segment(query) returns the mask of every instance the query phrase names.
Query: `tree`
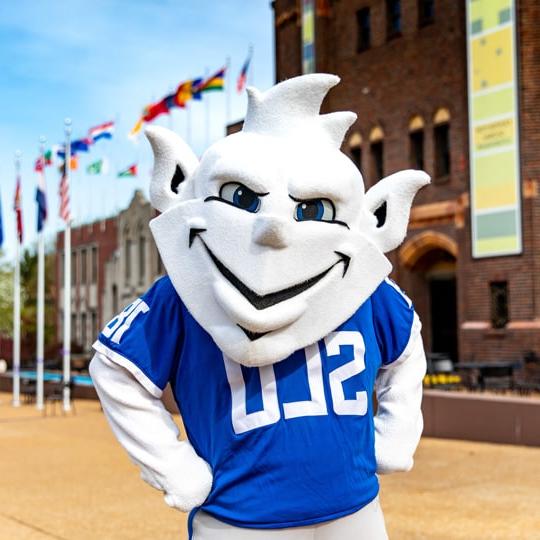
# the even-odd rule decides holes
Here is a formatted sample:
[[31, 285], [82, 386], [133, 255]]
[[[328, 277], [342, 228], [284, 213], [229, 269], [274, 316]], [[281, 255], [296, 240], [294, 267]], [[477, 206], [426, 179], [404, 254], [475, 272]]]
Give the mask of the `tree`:
[[6, 263], [0, 264], [0, 336], [11, 337], [13, 329], [13, 269]]
[[[27, 350], [35, 351], [37, 339], [37, 292], [38, 266], [37, 253], [35, 249], [26, 248], [23, 252], [20, 263], [21, 281], [21, 339], [25, 344]], [[55, 325], [53, 289], [54, 279], [54, 271], [55, 253], [48, 253], [45, 257], [45, 329], [44, 327], [45, 347], [50, 346], [55, 339]]]

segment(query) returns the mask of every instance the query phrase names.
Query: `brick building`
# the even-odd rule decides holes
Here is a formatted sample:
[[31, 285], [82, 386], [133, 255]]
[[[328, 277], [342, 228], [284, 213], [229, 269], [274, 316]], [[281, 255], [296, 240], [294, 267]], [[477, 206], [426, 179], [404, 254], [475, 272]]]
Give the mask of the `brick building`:
[[[72, 301], [71, 318], [71, 329], [74, 352], [78, 349], [84, 352], [88, 351], [103, 322], [102, 316], [105, 286], [105, 264], [113, 255], [117, 248], [118, 237], [117, 228], [117, 221], [114, 217], [71, 228], [71, 297]], [[58, 255], [56, 259], [57, 321], [57, 339], [60, 344], [63, 339], [63, 312], [64, 284], [63, 280], [64, 258], [64, 230], [57, 233], [56, 251]]]
[[[87, 359], [91, 352], [91, 346], [103, 326], [119, 311], [142, 294], [163, 271], [160, 259], [148, 226], [150, 220], [156, 213], [140, 191], [136, 191], [128, 207], [115, 216], [102, 220], [72, 228], [71, 236], [72, 248], [71, 258], [72, 272], [72, 347], [74, 355], [80, 354], [83, 359]], [[63, 291], [64, 231], [57, 233], [56, 252], [61, 255], [56, 258], [57, 322], [57, 339], [61, 344], [63, 337]]]
[[[343, 82], [326, 97], [323, 112], [351, 110], [359, 114], [344, 143], [344, 149], [362, 171], [367, 189], [383, 176], [404, 168], [424, 168], [432, 177], [432, 184], [418, 193], [412, 213], [409, 233], [403, 245], [390, 255], [394, 268], [394, 277], [413, 298], [423, 322], [424, 338], [428, 351], [449, 353], [456, 361], [520, 359], [531, 350], [540, 355], [540, 237], [533, 232], [540, 224], [540, 206], [538, 197], [540, 120], [540, 64], [537, 58], [540, 40], [535, 21], [540, 17], [540, 4], [535, 0], [517, 1], [516, 18], [521, 173], [520, 186], [522, 251], [519, 255], [473, 258], [471, 244], [466, 4], [463, 0], [315, 0], [314, 4], [314, 33], [315, 71], [339, 74]], [[302, 74], [302, 2], [295, 0], [274, 0], [276, 76], [277, 81]]]

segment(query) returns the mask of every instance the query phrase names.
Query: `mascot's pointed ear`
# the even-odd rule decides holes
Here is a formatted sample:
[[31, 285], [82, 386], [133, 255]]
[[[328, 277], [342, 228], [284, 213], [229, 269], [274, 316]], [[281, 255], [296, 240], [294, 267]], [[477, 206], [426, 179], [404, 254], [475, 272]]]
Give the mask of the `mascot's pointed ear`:
[[406, 235], [412, 201], [418, 190], [430, 182], [430, 178], [425, 172], [416, 170], [404, 170], [382, 179], [365, 194], [365, 205], [367, 211], [375, 215], [376, 219], [372, 221], [374, 227], [368, 232], [369, 236], [384, 254], [385, 253], [399, 246]]
[[150, 198], [152, 206], [159, 211], [163, 212], [177, 204], [180, 192], [184, 187], [184, 182], [193, 172], [199, 164], [197, 157], [185, 142], [173, 132], [163, 127], [153, 126], [146, 128], [145, 133], [151, 145], [154, 155], [154, 165], [150, 189]]

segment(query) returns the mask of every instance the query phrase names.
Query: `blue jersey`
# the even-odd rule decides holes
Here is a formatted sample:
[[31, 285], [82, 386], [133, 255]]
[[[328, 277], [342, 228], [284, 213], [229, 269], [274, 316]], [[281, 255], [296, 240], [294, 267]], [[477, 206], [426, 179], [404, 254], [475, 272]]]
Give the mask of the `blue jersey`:
[[209, 463], [213, 472], [213, 488], [202, 508], [220, 520], [242, 527], [277, 528], [306, 525], [330, 520], [355, 512], [370, 502], [378, 493], [375, 456], [372, 394], [376, 375], [381, 365], [391, 363], [404, 355], [416, 324], [412, 305], [393, 283], [386, 279], [350, 319], [325, 338], [271, 366], [247, 368], [225, 357], [208, 333], [194, 320], [178, 296], [169, 278], [164, 277], [105, 327], [95, 347], [113, 360], [128, 368], [149, 391], [158, 397], [170, 381], [190, 441], [199, 456]]

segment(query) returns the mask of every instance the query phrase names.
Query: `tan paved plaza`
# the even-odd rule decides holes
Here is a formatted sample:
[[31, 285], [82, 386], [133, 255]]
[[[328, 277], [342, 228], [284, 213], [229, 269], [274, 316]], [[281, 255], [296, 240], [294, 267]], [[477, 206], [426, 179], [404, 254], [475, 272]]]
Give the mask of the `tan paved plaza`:
[[[9, 405], [9, 395], [0, 393], [0, 540], [136, 540], [178, 540], [186, 538], [184, 515], [167, 507], [160, 494], [139, 480], [137, 471], [111, 434], [97, 402], [76, 402], [77, 415], [42, 418], [31, 405], [15, 410]], [[382, 478], [381, 497], [391, 539], [540, 539], [540, 449], [431, 439], [423, 439], [417, 455], [416, 467], [412, 473]]]

